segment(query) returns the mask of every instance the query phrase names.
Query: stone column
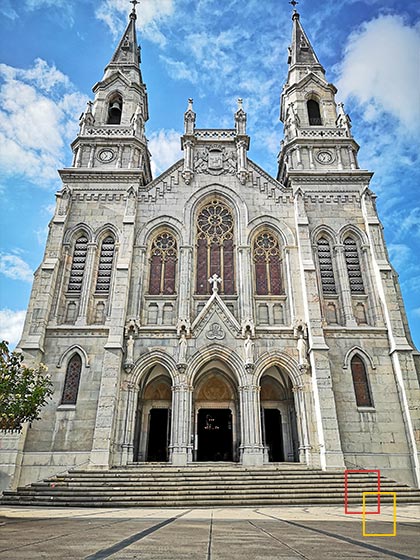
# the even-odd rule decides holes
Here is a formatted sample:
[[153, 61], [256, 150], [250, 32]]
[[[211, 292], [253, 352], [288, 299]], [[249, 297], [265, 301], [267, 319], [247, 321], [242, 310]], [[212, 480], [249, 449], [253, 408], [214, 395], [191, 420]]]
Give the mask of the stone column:
[[123, 439], [122, 448], [122, 464], [125, 465], [129, 462], [133, 461], [134, 437], [135, 409], [137, 390], [136, 384], [128, 382], [126, 386], [125, 395], [125, 403], [122, 405], [125, 406], [125, 418]]
[[245, 320], [251, 320], [253, 317], [253, 312], [251, 294], [252, 290], [251, 275], [247, 272], [251, 270], [251, 248], [248, 246], [238, 246], [238, 274], [240, 301], [240, 312], [241, 322]]
[[192, 246], [180, 246], [180, 275], [178, 284], [179, 302], [179, 307], [178, 316], [183, 320], [190, 321], [190, 308], [189, 304], [191, 291], [191, 284], [193, 276], [191, 273], [191, 267], [193, 248]]
[[345, 260], [344, 246], [340, 244], [334, 245], [334, 248], [336, 261], [339, 274], [339, 281], [341, 298], [345, 323], [346, 327], [353, 327], [357, 326], [354, 316], [352, 302], [352, 298], [351, 294], [347, 268]]
[[250, 381], [245, 385], [239, 386], [239, 393], [241, 417], [241, 443], [240, 447], [241, 461], [243, 465], [255, 466], [263, 464], [263, 451], [260, 408], [260, 397], [259, 399], [260, 388], [254, 381]]
[[172, 388], [172, 417], [170, 451], [170, 460], [173, 465], [185, 465], [192, 460], [191, 427], [191, 412], [193, 387], [187, 383], [186, 378], [175, 383]]
[[311, 456], [310, 451], [311, 447], [309, 442], [308, 423], [304, 390], [304, 385], [293, 386], [292, 392], [295, 396], [294, 400], [298, 422], [299, 446], [299, 461], [304, 464], [311, 465]]

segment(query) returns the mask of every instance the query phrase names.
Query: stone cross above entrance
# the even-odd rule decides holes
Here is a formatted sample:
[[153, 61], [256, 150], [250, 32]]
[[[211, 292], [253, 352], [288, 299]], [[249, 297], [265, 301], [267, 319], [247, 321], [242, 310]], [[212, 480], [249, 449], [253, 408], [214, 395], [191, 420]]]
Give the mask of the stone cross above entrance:
[[213, 293], [218, 293], [218, 286], [219, 282], [220, 284], [222, 283], [222, 279], [216, 274], [212, 274], [214, 275], [208, 280], [212, 285], [212, 289]]

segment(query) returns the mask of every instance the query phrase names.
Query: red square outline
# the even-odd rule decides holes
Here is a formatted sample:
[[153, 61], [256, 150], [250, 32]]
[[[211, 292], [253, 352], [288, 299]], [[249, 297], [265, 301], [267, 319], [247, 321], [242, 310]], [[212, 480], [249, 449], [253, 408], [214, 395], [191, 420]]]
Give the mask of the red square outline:
[[344, 496], [345, 514], [358, 514], [362, 515], [364, 513], [361, 511], [348, 511], [348, 473], [358, 473], [377, 472], [377, 484], [378, 500], [377, 511], [365, 512], [365, 515], [374, 514], [380, 514], [380, 470], [378, 469], [361, 469], [357, 470], [347, 469], [344, 473]]

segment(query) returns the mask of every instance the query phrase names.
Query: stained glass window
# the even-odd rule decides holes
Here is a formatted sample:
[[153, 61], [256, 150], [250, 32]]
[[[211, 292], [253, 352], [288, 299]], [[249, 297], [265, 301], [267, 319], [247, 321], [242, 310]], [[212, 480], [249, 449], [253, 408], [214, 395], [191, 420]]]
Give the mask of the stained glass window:
[[351, 361], [351, 368], [354, 388], [356, 399], [357, 406], [366, 407], [372, 407], [373, 405], [368, 383], [366, 370], [365, 365], [362, 359], [356, 354]]
[[358, 249], [356, 241], [351, 237], [347, 237], [344, 241], [344, 246], [345, 258], [349, 280], [351, 293], [364, 293], [364, 286], [363, 282]]
[[326, 294], [336, 294], [336, 288], [331, 254], [331, 250], [329, 241], [325, 238], [321, 237], [317, 242], [318, 259], [323, 293]]
[[220, 290], [221, 294], [234, 294], [235, 290], [234, 285], [235, 280], [234, 267], [234, 236], [233, 217], [231, 211], [220, 200], [213, 200], [204, 206], [199, 214], [197, 224], [197, 254], [196, 293], [201, 294], [210, 294], [211, 288], [208, 279], [215, 274], [223, 278]]
[[69, 283], [68, 287], [68, 291], [77, 294], [81, 292], [86, 261], [88, 238], [84, 235], [80, 235], [77, 239], [75, 243], [72, 260]]
[[284, 293], [281, 270], [281, 254], [279, 245], [275, 236], [268, 232], [263, 232], [255, 239], [253, 247], [253, 257], [255, 269], [256, 295], [280, 295]]
[[103, 241], [101, 247], [99, 260], [98, 271], [96, 286], [96, 293], [108, 294], [110, 289], [110, 284], [113, 264], [115, 245], [115, 241], [112, 236], [108, 236]]
[[74, 354], [68, 363], [65, 379], [63, 392], [61, 404], [76, 404], [82, 366], [82, 362], [81, 358], [78, 354]]
[[169, 295], [175, 293], [176, 263], [177, 261], [177, 246], [176, 241], [172, 234], [168, 232], [163, 232], [156, 236], [152, 243], [150, 262], [149, 294], [158, 295], [162, 294]]

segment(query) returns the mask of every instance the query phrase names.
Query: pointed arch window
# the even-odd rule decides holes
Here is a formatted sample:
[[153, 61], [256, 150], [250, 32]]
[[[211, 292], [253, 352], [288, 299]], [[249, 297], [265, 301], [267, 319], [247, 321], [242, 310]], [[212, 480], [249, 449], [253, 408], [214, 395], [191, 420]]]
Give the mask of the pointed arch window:
[[216, 274], [222, 278], [220, 292], [227, 295], [235, 293], [234, 286], [234, 224], [232, 212], [224, 203], [215, 199], [205, 205], [199, 213], [197, 223], [197, 245], [196, 294], [210, 294], [210, 287], [208, 280], [212, 275]]
[[351, 294], [365, 293], [360, 262], [359, 253], [356, 241], [351, 237], [347, 237], [344, 241], [344, 251], [347, 270], [349, 279], [350, 288]]
[[373, 403], [371, 394], [368, 382], [367, 374], [365, 364], [359, 355], [355, 355], [351, 361], [351, 369], [354, 389], [355, 393], [356, 401], [357, 406], [362, 407], [372, 407]]
[[82, 233], [76, 240], [74, 248], [69, 280], [68, 291], [75, 295], [80, 294], [82, 286], [86, 262], [88, 239], [86, 235]]
[[257, 295], [280, 295], [284, 293], [281, 270], [281, 252], [277, 238], [271, 232], [263, 232], [256, 237], [253, 246], [253, 256], [255, 271], [255, 283]]
[[82, 361], [80, 355], [76, 353], [72, 357], [69, 361], [67, 367], [63, 391], [62, 397], [61, 404], [66, 405], [72, 405], [76, 404], [77, 399], [81, 373], [82, 367]]
[[115, 249], [115, 240], [113, 236], [109, 235], [102, 242], [100, 252], [96, 285], [96, 293], [108, 295], [110, 290], [110, 286], [113, 264]]
[[331, 247], [329, 241], [324, 237], [320, 237], [317, 242], [317, 247], [318, 259], [323, 295], [336, 294], [336, 288], [331, 251]]
[[150, 264], [149, 294], [156, 295], [167, 295], [174, 294], [176, 290], [176, 276], [177, 246], [176, 241], [173, 235], [169, 232], [164, 232], [157, 235], [152, 242]]
[[319, 104], [316, 100], [312, 99], [310, 99], [307, 103], [307, 107], [309, 122], [310, 126], [322, 125], [322, 121], [320, 112], [320, 108]]

